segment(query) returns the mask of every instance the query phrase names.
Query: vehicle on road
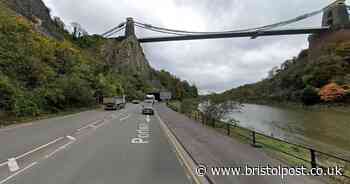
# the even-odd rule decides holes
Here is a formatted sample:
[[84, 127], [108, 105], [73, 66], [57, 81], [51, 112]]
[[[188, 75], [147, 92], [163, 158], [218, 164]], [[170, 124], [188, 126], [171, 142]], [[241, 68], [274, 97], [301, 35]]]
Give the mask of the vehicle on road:
[[139, 104], [140, 102], [140, 100], [132, 100], [132, 103], [135, 104]]
[[154, 102], [153, 100], [145, 100], [142, 106], [142, 114], [147, 115], [154, 115], [154, 110], [153, 106]]
[[146, 101], [152, 101], [153, 105], [154, 104], [156, 100], [154, 95], [146, 95], [145, 100]]
[[125, 96], [123, 95], [124, 96], [107, 97], [103, 98], [103, 103], [105, 111], [106, 110], [117, 110], [122, 109], [124, 108], [126, 103]]

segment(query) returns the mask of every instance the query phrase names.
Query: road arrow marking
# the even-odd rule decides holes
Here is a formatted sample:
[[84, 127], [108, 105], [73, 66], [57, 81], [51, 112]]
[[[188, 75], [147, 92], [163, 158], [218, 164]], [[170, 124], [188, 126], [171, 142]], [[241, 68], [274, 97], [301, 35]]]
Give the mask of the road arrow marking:
[[148, 114], [146, 117], [146, 121], [149, 122], [150, 122], [150, 116]]
[[8, 166], [10, 171], [13, 172], [14, 172], [20, 169], [17, 162], [15, 158], [11, 158], [9, 159], [8, 160]]

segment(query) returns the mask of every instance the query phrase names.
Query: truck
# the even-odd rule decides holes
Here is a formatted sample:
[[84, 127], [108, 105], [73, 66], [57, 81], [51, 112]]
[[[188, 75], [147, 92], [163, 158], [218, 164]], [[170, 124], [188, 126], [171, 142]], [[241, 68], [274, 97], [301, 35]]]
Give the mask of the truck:
[[122, 96], [108, 97], [104, 97], [103, 100], [104, 109], [107, 110], [116, 110], [124, 108], [126, 103], [125, 97], [124, 95]]
[[171, 100], [172, 96], [172, 93], [167, 91], [163, 91], [161, 92], [160, 93], [160, 100], [163, 101], [167, 101]]
[[156, 99], [155, 100], [155, 96], [153, 95], [148, 94], [147, 96], [146, 94], [145, 101], [152, 101], [153, 105], [154, 104]]

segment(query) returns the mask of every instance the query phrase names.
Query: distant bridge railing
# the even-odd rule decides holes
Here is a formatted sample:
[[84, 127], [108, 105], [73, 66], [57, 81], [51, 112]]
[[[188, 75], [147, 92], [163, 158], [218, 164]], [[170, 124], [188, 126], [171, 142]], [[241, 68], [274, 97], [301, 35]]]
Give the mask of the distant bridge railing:
[[[340, 167], [342, 168], [342, 176], [330, 176], [335, 180], [341, 183], [345, 184], [350, 183], [350, 159], [344, 158], [335, 154], [327, 153], [308, 146], [294, 143], [271, 136], [265, 134], [257, 131], [242, 127], [237, 125], [237, 123], [234, 124], [213, 119], [206, 117], [202, 112], [196, 111], [186, 115], [197, 122], [201, 122], [203, 125], [207, 125], [212, 127], [229, 136], [238, 136], [249, 142], [253, 146], [258, 148], [261, 147], [276, 151], [293, 159], [288, 159], [288, 163], [297, 164], [306, 163], [305, 167], [312, 168], [320, 168], [327, 172], [327, 168]], [[179, 109], [168, 104], [166, 105], [175, 111], [179, 111]]]

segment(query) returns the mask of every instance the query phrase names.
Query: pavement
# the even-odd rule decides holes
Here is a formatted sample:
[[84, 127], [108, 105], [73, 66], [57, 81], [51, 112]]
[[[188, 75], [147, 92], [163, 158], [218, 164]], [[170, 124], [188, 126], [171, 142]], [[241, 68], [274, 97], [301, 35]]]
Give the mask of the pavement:
[[271, 167], [289, 167], [278, 160], [272, 158], [263, 152], [260, 148], [256, 148], [248, 144], [246, 144], [227, 136], [217, 131], [191, 119], [168, 108], [167, 108], [165, 104], [158, 104], [156, 107], [158, 113], [161, 118], [169, 128], [177, 137], [189, 154], [193, 157], [195, 161], [201, 168], [212, 183], [219, 184], [259, 184], [257, 183], [266, 184], [319, 184], [328, 183], [326, 179], [322, 177], [308, 176], [283, 176], [252, 175], [235, 175], [230, 170], [229, 174], [221, 172], [219, 175], [212, 172], [212, 168], [245, 168], [246, 166], [253, 167], [263, 167], [268, 165]]
[[25, 125], [0, 129], [0, 184], [113, 184], [117, 183], [126, 184], [179, 184], [194, 183], [189, 173], [174, 146], [165, 132], [158, 117], [141, 115], [141, 105], [128, 104], [125, 109], [117, 111], [94, 110], [72, 115], [33, 122]]

